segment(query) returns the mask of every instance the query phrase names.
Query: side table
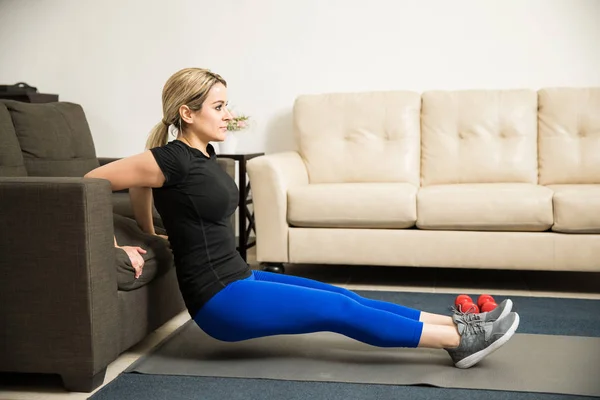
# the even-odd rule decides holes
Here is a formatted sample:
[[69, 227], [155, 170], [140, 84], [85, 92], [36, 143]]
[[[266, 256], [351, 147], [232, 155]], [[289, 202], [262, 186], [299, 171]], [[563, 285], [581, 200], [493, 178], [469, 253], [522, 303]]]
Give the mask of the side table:
[[256, 240], [250, 241], [250, 236], [252, 232], [256, 233], [255, 230], [254, 211], [249, 210], [248, 205], [252, 204], [251, 189], [249, 179], [247, 179], [247, 174], [246, 165], [247, 161], [253, 158], [264, 155], [264, 153], [226, 153], [224, 154], [217, 154], [217, 157], [232, 159], [239, 162], [238, 173], [237, 175], [239, 187], [238, 214], [238, 250], [243, 259], [247, 261], [247, 250], [256, 245]]

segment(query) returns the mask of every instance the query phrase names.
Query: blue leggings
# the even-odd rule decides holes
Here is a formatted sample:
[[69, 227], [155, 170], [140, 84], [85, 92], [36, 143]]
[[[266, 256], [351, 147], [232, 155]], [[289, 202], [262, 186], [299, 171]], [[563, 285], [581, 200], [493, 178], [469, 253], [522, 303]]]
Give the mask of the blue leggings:
[[349, 290], [305, 278], [259, 271], [252, 271], [252, 277], [231, 283], [210, 299], [193, 319], [205, 333], [218, 340], [232, 342], [267, 336], [285, 334], [299, 334], [323, 331], [334, 332], [377, 347], [418, 347], [424, 323], [419, 321], [421, 311], [390, 303], [364, 298]]

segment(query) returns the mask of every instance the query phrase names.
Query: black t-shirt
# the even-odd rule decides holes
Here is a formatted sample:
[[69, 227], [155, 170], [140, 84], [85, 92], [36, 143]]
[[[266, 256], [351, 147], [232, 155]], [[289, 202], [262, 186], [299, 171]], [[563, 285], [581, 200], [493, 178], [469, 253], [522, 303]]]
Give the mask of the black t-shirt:
[[177, 139], [163, 146], [150, 149], [165, 177], [165, 181], [162, 187], [153, 189], [154, 204], [162, 219], [170, 241], [175, 263], [179, 286], [188, 311], [193, 318], [208, 300], [231, 282], [248, 277], [251, 273], [250, 268], [236, 249], [236, 239], [230, 223], [230, 218], [237, 208], [239, 195], [236, 183], [217, 162], [217, 157], [211, 144], [207, 146], [208, 157], [199, 150], [191, 147]]

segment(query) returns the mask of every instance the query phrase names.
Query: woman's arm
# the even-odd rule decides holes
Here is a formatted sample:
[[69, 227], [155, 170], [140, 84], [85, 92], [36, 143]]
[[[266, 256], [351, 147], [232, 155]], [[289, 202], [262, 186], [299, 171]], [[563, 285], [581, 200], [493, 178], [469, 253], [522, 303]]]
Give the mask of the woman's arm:
[[[155, 235], [152, 218], [152, 206], [151, 191], [150, 187], [161, 187], [165, 180], [164, 175], [150, 151], [146, 151], [140, 154], [121, 159], [104, 165], [89, 172], [83, 177], [88, 178], [98, 178], [110, 181], [112, 190], [117, 190], [130, 189], [130, 195], [135, 219], [142, 230]], [[119, 247], [115, 237], [114, 242], [115, 247]]]
[[161, 187], [165, 181], [165, 177], [151, 152], [148, 150], [143, 153], [118, 160], [99, 167], [87, 173], [83, 178], [98, 178], [110, 181], [113, 191], [128, 189], [134, 187]]
[[[142, 187], [142, 188], [161, 187], [165, 181], [165, 177], [151, 152], [148, 150], [143, 153], [118, 160], [99, 167], [85, 174], [84, 178], [95, 178], [108, 180], [113, 191]], [[115, 248], [119, 248], [126, 252], [130, 260], [135, 271], [135, 276], [137, 279], [141, 275], [144, 264], [143, 258], [140, 254], [145, 254], [146, 250], [136, 246], [119, 246], [114, 235], [114, 244]]]
[[140, 229], [145, 232], [154, 235], [156, 234], [153, 223], [152, 200], [152, 192], [150, 187], [132, 187], [129, 191], [134, 217]]
[[[147, 149], [145, 152], [109, 163], [92, 170], [85, 175], [84, 178], [92, 178], [105, 179], [109, 181], [113, 191], [143, 187], [141, 188], [160, 187], [165, 183], [165, 177], [151, 152]], [[135, 271], [135, 277], [139, 278], [142, 273], [144, 265], [144, 259], [141, 255], [147, 252], [139, 246], [118, 246], [116, 236], [114, 236], [115, 247], [125, 251], [131, 262], [132, 267]]]

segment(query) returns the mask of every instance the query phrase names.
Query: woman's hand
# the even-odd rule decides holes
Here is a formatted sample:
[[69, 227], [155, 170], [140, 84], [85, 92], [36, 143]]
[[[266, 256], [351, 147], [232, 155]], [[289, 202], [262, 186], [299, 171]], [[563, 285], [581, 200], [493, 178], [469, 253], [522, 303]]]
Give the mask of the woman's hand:
[[135, 271], [135, 278], [138, 279], [141, 275], [144, 264], [144, 260], [141, 254], [146, 254], [146, 250], [142, 249], [141, 247], [133, 246], [116, 246], [125, 251], [127, 254]]
[[156, 234], [155, 232], [155, 236], [157, 236], [167, 241], [167, 243], [169, 247], [170, 248], [171, 248], [171, 244], [168, 238], [168, 236], [160, 234]]

